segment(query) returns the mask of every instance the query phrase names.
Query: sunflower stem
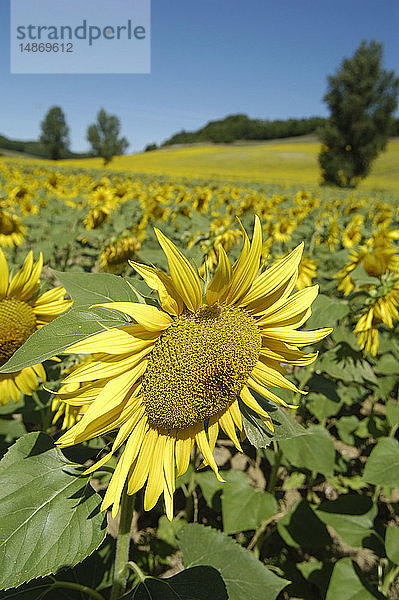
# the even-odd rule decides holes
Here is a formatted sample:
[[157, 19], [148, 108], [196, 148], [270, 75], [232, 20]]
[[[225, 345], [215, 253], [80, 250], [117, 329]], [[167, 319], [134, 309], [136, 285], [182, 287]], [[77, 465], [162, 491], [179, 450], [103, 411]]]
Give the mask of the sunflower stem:
[[128, 565], [135, 573], [141, 582], [143, 582], [146, 578], [147, 577], [140, 568], [134, 561], [130, 561], [129, 560]]
[[133, 516], [135, 495], [128, 495], [126, 484], [121, 499], [119, 527], [116, 547], [116, 551], [114, 565], [114, 570], [113, 583], [110, 598], [110, 600], [117, 600], [125, 591], [128, 573], [128, 567], [130, 540], [131, 525]]
[[274, 463], [273, 463], [270, 477], [267, 489], [268, 492], [272, 494], [274, 493], [275, 487], [277, 481], [278, 471], [280, 466], [282, 455], [282, 450], [278, 446], [277, 442], [273, 441], [274, 457]]
[[68, 589], [80, 591], [81, 593], [86, 595], [95, 600], [104, 600], [104, 597], [100, 593], [93, 589], [87, 586], [78, 583], [65, 581], [56, 581], [51, 585], [51, 589], [58, 588]]

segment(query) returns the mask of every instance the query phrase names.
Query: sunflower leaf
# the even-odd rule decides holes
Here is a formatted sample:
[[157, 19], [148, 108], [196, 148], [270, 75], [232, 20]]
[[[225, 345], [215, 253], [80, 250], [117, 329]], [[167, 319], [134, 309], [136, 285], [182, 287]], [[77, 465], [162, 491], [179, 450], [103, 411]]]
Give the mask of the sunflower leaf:
[[136, 302], [137, 300], [132, 289], [123, 278], [112, 274], [84, 273], [73, 272], [69, 273], [52, 270], [53, 274], [65, 288], [73, 300], [74, 308], [107, 302], [122, 301], [127, 301]]
[[144, 581], [140, 583], [130, 592], [122, 597], [121, 600], [207, 600], [227, 600], [228, 598], [225, 585], [219, 572], [214, 567], [201, 565], [186, 569], [169, 578], [159, 579], [152, 577], [146, 577]]
[[23, 436], [13, 445], [0, 463], [0, 478], [8, 483], [0, 488], [0, 560], [2, 567], [0, 578], [0, 590], [16, 587], [33, 579], [54, 573], [62, 567], [75, 565], [93, 552], [104, 540], [106, 532], [103, 515], [98, 511], [101, 499], [80, 475], [81, 465], [69, 462], [56, 447], [49, 436], [40, 432], [35, 432]]
[[280, 407], [271, 404], [260, 396], [252, 392], [263, 409], [267, 411], [272, 419], [274, 426], [274, 432], [272, 433], [259, 416], [253, 410], [246, 406], [243, 402], [239, 401], [240, 409], [242, 416], [245, 433], [250, 443], [257, 448], [264, 448], [270, 445], [271, 441], [276, 441], [294, 438], [300, 436], [308, 435], [309, 431], [299, 424], [282, 409]]
[[243, 548], [232, 539], [214, 529], [195, 523], [189, 523], [180, 528], [177, 534], [178, 541], [186, 568], [203, 565], [204, 561], [219, 571], [226, 585], [229, 600], [274, 600], [280, 592], [289, 582], [275, 575], [250, 552]]
[[42, 362], [64, 351], [72, 345], [105, 329], [125, 325], [129, 322], [121, 313], [111, 310], [98, 308], [89, 310], [82, 307], [78, 308], [72, 307], [70, 310], [35, 332], [25, 342], [0, 369], [0, 373], [11, 373]]

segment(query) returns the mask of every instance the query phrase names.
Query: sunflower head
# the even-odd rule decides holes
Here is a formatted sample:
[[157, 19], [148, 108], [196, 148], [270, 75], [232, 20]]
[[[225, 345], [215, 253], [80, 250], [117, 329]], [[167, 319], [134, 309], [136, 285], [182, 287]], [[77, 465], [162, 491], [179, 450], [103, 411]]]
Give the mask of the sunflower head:
[[[10, 279], [6, 258], [0, 248], [0, 366], [4, 365], [35, 331], [52, 320], [70, 306], [71, 302], [64, 299], [65, 289], [61, 287], [55, 288], [41, 295], [37, 294], [40, 284], [40, 276], [43, 264], [42, 254], [36, 263], [33, 262], [33, 253], [29, 252], [21, 269]], [[41, 363], [14, 373], [7, 373], [0, 375], [0, 404], [6, 404], [10, 398], [18, 401], [21, 392], [29, 394], [38, 387], [39, 383], [38, 377], [44, 381], [47, 377]]]
[[[155, 231], [169, 264], [169, 275], [153, 267], [130, 261], [131, 265], [159, 297], [159, 306], [127, 302], [114, 302], [97, 305], [121, 312], [132, 319], [131, 324], [102, 332], [72, 346], [69, 350], [74, 353], [94, 355], [91, 363], [79, 366], [64, 379], [64, 384], [79, 384], [75, 392], [60, 394], [59, 398], [76, 407], [85, 407], [86, 411], [78, 422], [61, 437], [57, 444], [63, 447], [115, 430], [117, 434], [110, 452], [101, 458], [99, 464], [103, 464], [125, 443], [124, 448], [103, 501], [103, 509], [113, 504], [112, 515], [116, 515], [125, 481], [129, 495], [147, 484], [144, 500], [145, 511], [152, 508], [163, 491], [168, 518], [172, 518], [175, 478], [187, 471], [191, 451], [196, 443], [204, 458], [204, 466], [209, 465], [221, 481], [213, 453], [220, 427], [241, 452], [241, 441], [245, 436], [239, 401], [257, 414], [272, 432], [274, 427], [271, 417], [252, 394], [253, 390], [268, 400], [284, 406], [289, 406], [269, 388], [279, 388], [299, 392], [296, 386], [284, 376], [283, 364], [297, 366], [311, 364], [318, 354], [305, 354], [299, 348], [321, 340], [332, 330], [297, 331], [310, 315], [310, 306], [317, 294], [317, 286], [306, 288], [292, 295], [298, 275], [302, 245], [259, 274], [262, 249], [261, 223], [256, 217], [252, 244], [240, 222], [244, 244], [239, 258], [231, 265], [222, 244], [218, 248], [218, 263], [213, 277], [206, 286], [177, 247], [159, 229]], [[87, 472], [97, 469], [94, 464]]]

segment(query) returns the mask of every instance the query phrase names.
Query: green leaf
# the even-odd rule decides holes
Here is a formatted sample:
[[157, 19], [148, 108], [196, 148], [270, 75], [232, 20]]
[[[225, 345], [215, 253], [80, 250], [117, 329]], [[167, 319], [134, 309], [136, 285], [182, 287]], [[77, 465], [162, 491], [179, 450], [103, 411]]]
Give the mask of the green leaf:
[[319, 294], [312, 305], [312, 314], [305, 325], [307, 330], [330, 326], [347, 315], [349, 311], [349, 307], [347, 302], [338, 300], [322, 294]]
[[333, 475], [335, 458], [335, 451], [332, 439], [326, 429], [319, 425], [310, 425], [307, 431], [311, 435], [301, 436], [297, 437], [288, 441], [284, 440], [280, 440], [280, 446], [285, 456], [291, 464], [297, 467], [306, 468], [311, 471], [315, 471], [327, 476]]
[[220, 574], [216, 569], [210, 566], [196, 566], [182, 571], [171, 577], [162, 579], [158, 579], [151, 577], [146, 577], [144, 581], [139, 583], [129, 594], [124, 595], [121, 599], [126, 600], [210, 600], [228, 600], [226, 587]]
[[227, 480], [225, 484], [222, 484], [222, 493], [221, 497], [223, 521], [223, 531], [227, 534], [231, 534], [252, 529], [256, 529], [261, 523], [276, 514], [278, 509], [276, 500], [271, 494], [255, 488], [249, 484], [248, 478], [246, 474], [240, 471], [232, 471], [227, 476], [223, 472], [223, 477]]
[[305, 399], [306, 407], [320, 422], [329, 417], [337, 414], [341, 407], [343, 403], [342, 401], [333, 400], [329, 398], [325, 395], [320, 393], [310, 392]]
[[349, 416], [343, 416], [337, 421], [336, 426], [338, 432], [341, 440], [345, 443], [349, 445], [353, 445], [354, 441], [353, 437], [353, 433], [357, 428], [359, 424], [359, 420], [354, 414]]
[[[214, 497], [217, 492], [225, 485], [217, 479], [213, 471], [209, 470], [205, 471], [200, 470], [200, 471], [194, 473], [195, 481], [200, 487], [205, 500], [208, 506], [219, 512], [221, 507], [220, 506], [220, 498], [216, 499]], [[221, 477], [226, 478], [227, 474], [224, 470]]]
[[257, 560], [254, 555], [220, 532], [196, 523], [191, 523], [183, 526], [177, 535], [185, 566], [190, 567], [207, 563], [219, 570], [226, 585], [229, 600], [274, 600], [282, 589], [287, 585], [288, 581], [278, 577]]
[[88, 484], [87, 480], [78, 476], [81, 468], [77, 465], [66, 460], [60, 450], [56, 449], [51, 438], [45, 434], [39, 432], [25, 435], [14, 444], [0, 463], [0, 478], [7, 485], [2, 485], [0, 491], [0, 561], [2, 568], [0, 579], [0, 590], [18, 586], [35, 578], [54, 573], [63, 566], [72, 566], [81, 561], [99, 547], [105, 537], [104, 518], [99, 509], [101, 499]]
[[388, 353], [382, 356], [375, 366], [375, 370], [379, 373], [386, 375], [398, 375], [398, 360], [392, 354]]
[[348, 557], [340, 560], [335, 564], [326, 596], [326, 600], [350, 600], [372, 600], [379, 597], [371, 593], [364, 585], [358, 575], [360, 570]]
[[385, 543], [386, 553], [388, 558], [395, 564], [399, 565], [399, 528], [396, 526], [388, 526], [386, 530]]
[[370, 497], [351, 494], [339, 496], [336, 500], [324, 502], [317, 507], [316, 512], [317, 516], [327, 525], [332, 526], [341, 538], [350, 545], [356, 547], [361, 547], [363, 539], [369, 536], [376, 516], [378, 511], [377, 505], [372, 503]]
[[88, 307], [94, 304], [104, 303], [118, 301], [123, 301], [138, 302], [131, 288], [123, 278], [112, 274], [84, 273], [71, 272], [71, 273], [52, 270], [54, 275], [66, 289], [73, 301], [74, 308], [85, 306]]
[[363, 264], [359, 263], [355, 268], [350, 274], [351, 279], [359, 286], [366, 285], [379, 285], [380, 283], [379, 279], [375, 277], [368, 275], [364, 268]]
[[244, 404], [240, 399], [239, 402], [240, 409], [242, 416], [245, 433], [250, 443], [257, 448], [265, 448], [273, 441], [285, 440], [294, 438], [297, 436], [307, 435], [308, 431], [291, 417], [281, 408], [269, 402], [258, 394], [252, 391], [251, 392], [263, 409], [266, 410], [272, 419], [275, 429], [273, 434], [269, 429], [255, 412]]
[[129, 321], [123, 314], [113, 310], [98, 308], [89, 310], [85, 308], [72, 308], [70, 310], [35, 332], [27, 340], [0, 369], [0, 373], [9, 373], [21, 370], [23, 368], [40, 363], [61, 353], [74, 344], [97, 333], [104, 331], [105, 327], [110, 328], [126, 325]]
[[396, 439], [390, 438], [381, 438], [373, 449], [367, 461], [363, 474], [364, 480], [371, 484], [384, 486], [399, 487], [399, 443]]
[[278, 531], [285, 543], [293, 547], [303, 547], [316, 548], [323, 547], [331, 543], [331, 538], [324, 523], [318, 517], [309, 505], [305, 499], [296, 502], [288, 513], [276, 523]]
[[386, 415], [389, 425], [392, 427], [396, 426], [399, 422], [399, 403], [391, 401], [390, 400], [386, 405]]

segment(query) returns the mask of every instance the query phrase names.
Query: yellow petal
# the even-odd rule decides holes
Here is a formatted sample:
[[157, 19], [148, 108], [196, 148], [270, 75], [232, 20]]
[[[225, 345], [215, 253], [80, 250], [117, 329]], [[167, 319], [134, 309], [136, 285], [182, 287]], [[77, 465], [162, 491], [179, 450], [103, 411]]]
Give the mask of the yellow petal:
[[[287, 299], [276, 303], [275, 305], [271, 307], [256, 321], [258, 326], [262, 328], [269, 325], [286, 326], [286, 322], [288, 322], [297, 319], [298, 324], [300, 320], [298, 316], [308, 309], [317, 296], [319, 288], [320, 286], [317, 285], [304, 289], [298, 292]], [[294, 327], [294, 325], [290, 323], [290, 327]]]
[[9, 272], [7, 262], [5, 256], [3, 252], [0, 247], [0, 298], [6, 297], [9, 283]]
[[289, 281], [293, 280], [291, 289], [288, 292], [287, 296], [293, 288], [297, 279], [298, 267], [302, 254], [304, 245], [302, 242], [298, 247], [293, 250], [289, 255], [278, 261], [272, 266], [255, 279], [247, 294], [240, 300], [239, 306], [247, 306], [249, 310], [255, 311], [257, 309], [262, 310], [266, 303], [266, 308], [274, 303], [269, 303], [268, 298], [272, 293], [277, 296], [279, 291], [286, 293], [284, 289]]
[[170, 272], [174, 286], [176, 290], [190, 311], [195, 312], [199, 309], [202, 303], [202, 292], [200, 280], [188, 261], [174, 244], [159, 230], [155, 228], [155, 232], [159, 242], [167, 258]]
[[245, 260], [237, 263], [237, 267], [234, 271], [229, 289], [225, 299], [226, 304], [233, 304], [238, 301], [241, 297], [245, 295], [250, 288], [259, 270], [262, 248], [262, 235], [261, 226], [259, 218], [255, 215], [255, 220], [253, 237], [250, 249]]
[[173, 286], [172, 279], [165, 274], [155, 268], [132, 261], [128, 261], [131, 266], [137, 271], [151, 289], [155, 289], [158, 293], [162, 307], [165, 311], [172, 315], [178, 315], [182, 312], [183, 306], [181, 299]]
[[163, 461], [167, 435], [159, 433], [157, 441], [152, 454], [149, 471], [147, 484], [144, 496], [144, 510], [151, 510], [157, 502], [159, 497], [163, 490], [164, 486], [164, 478]]
[[290, 344], [294, 344], [298, 346], [303, 346], [315, 343], [329, 335], [334, 330], [331, 328], [324, 328], [312, 331], [297, 331], [287, 327], [278, 327], [274, 328], [268, 328], [262, 331], [262, 337], [266, 339], [275, 339]]
[[123, 302], [111, 302], [113, 303], [96, 304], [91, 306], [91, 308], [98, 307], [114, 310], [124, 313], [131, 317], [143, 327], [149, 331], [161, 331], [169, 327], [173, 320], [167, 313], [153, 306], [141, 303]]
[[209, 445], [206, 435], [205, 431], [202, 429], [196, 433], [195, 438], [197, 445], [201, 452], [204, 457], [205, 461], [207, 462], [214, 472], [216, 476], [219, 481], [224, 482], [224, 480], [219, 474], [217, 465]]
[[225, 251], [221, 244], [218, 249], [219, 254], [218, 259], [218, 266], [216, 271], [206, 289], [206, 300], [208, 305], [212, 305], [223, 297], [224, 292], [226, 291], [230, 284], [232, 276], [232, 267]]

